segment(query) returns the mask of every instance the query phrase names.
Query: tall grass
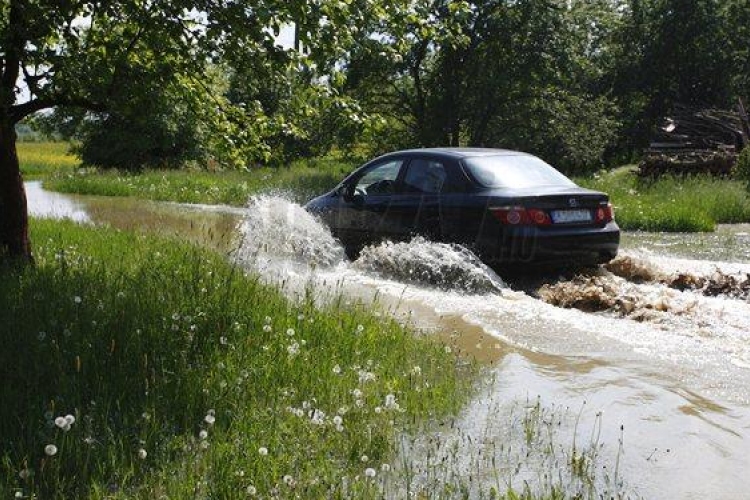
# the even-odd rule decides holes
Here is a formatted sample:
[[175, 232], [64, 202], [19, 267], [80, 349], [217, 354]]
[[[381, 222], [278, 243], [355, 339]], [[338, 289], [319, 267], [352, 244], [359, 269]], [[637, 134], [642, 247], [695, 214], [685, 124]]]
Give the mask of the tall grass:
[[276, 290], [234, 268], [217, 254], [150, 236], [77, 226], [69, 222], [35, 221], [32, 227], [38, 266], [24, 269], [0, 268], [0, 437], [0, 498], [240, 498], [257, 491], [258, 495], [307, 498], [373, 497], [387, 471], [397, 430], [456, 411], [466, 399], [471, 378], [461, 377], [454, 357], [437, 343], [414, 335], [392, 321], [351, 306], [334, 305], [319, 311], [310, 300], [293, 305]]
[[592, 178], [575, 179], [580, 185], [608, 192], [614, 206], [618, 223], [623, 229], [632, 230], [681, 232], [713, 231], [717, 223], [734, 223], [750, 221], [750, 195], [741, 182], [707, 176], [698, 176], [685, 178], [668, 176], [653, 180], [639, 178], [633, 168], [623, 168], [608, 172], [598, 174]]
[[108, 171], [87, 170], [53, 177], [45, 182], [46, 188], [61, 192], [96, 195], [137, 197], [151, 200], [214, 204], [244, 205], [250, 195], [265, 191], [283, 192], [295, 201], [303, 202], [334, 187], [352, 168], [352, 164], [329, 159], [298, 161], [288, 167], [272, 168], [257, 168], [247, 172], [235, 171], [212, 172], [201, 170], [150, 170], [136, 174]]
[[79, 165], [79, 160], [71, 153], [69, 144], [65, 142], [18, 142], [17, 149], [21, 171], [25, 180], [37, 179], [48, 176], [52, 174], [64, 172], [72, 172], [75, 167]]

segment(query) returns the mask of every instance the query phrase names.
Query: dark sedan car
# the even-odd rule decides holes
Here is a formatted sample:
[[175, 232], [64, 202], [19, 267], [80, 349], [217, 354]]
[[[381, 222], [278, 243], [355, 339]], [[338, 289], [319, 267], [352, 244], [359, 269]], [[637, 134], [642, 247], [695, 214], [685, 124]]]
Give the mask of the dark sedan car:
[[305, 207], [327, 223], [346, 248], [349, 255], [354, 256], [365, 246], [384, 240], [403, 241], [419, 234], [436, 241], [462, 244], [471, 249], [485, 262], [496, 267], [523, 262], [549, 262], [564, 264], [593, 264], [607, 262], [616, 256], [621, 232], [614, 220], [612, 207], [606, 194], [582, 188], [540, 159], [528, 154], [506, 150], [461, 148], [436, 148], [399, 151], [376, 158], [353, 172], [332, 191], [310, 201]]

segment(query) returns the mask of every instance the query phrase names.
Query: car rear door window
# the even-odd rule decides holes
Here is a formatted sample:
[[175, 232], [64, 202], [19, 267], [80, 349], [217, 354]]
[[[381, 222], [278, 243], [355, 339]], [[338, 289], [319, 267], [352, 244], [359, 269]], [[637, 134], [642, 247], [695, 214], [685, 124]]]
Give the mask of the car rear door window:
[[367, 195], [381, 195], [394, 193], [396, 189], [396, 184], [403, 161], [404, 160], [391, 160], [373, 167], [357, 180], [355, 186], [355, 191]]
[[446, 183], [447, 174], [444, 166], [441, 162], [425, 159], [416, 159], [411, 161], [407, 169], [404, 179], [404, 192], [430, 194], [434, 194], [442, 192]]

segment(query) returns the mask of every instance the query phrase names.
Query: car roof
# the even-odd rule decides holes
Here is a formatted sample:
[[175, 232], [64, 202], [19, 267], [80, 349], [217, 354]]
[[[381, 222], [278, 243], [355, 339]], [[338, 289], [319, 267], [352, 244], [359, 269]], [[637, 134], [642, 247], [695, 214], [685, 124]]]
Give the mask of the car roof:
[[442, 147], [438, 148], [422, 148], [397, 151], [383, 155], [387, 157], [394, 155], [406, 155], [411, 156], [428, 154], [436, 156], [442, 156], [454, 159], [458, 159], [470, 157], [495, 156], [532, 156], [527, 153], [504, 149], [487, 148], [449, 147]]

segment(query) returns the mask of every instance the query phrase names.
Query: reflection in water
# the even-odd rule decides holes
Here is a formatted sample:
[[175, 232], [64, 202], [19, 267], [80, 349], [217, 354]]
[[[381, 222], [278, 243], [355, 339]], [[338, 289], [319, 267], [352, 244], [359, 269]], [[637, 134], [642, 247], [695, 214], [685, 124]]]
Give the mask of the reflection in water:
[[81, 203], [77, 201], [72, 197], [43, 190], [40, 181], [25, 182], [25, 187], [27, 198], [29, 215], [33, 217], [46, 218], [71, 219], [78, 222], [87, 222], [90, 220], [87, 212]]
[[[569, 477], [572, 445], [593, 450], [597, 456], [595, 476], [599, 490], [617, 494], [622, 486], [647, 498], [729, 499], [746, 497], [750, 427], [750, 303], [731, 297], [706, 297], [699, 291], [677, 291], [644, 276], [638, 280], [600, 273], [599, 279], [611, 280], [613, 301], [626, 292], [638, 305], [663, 300], [652, 316], [638, 322], [608, 310], [592, 313], [557, 307], [535, 298], [533, 289], [469, 295], [459, 289], [444, 289], [416, 280], [405, 281], [398, 275], [372, 271], [362, 263], [353, 265], [341, 259], [336, 245], [314, 219], [283, 199], [266, 197], [253, 200], [252, 210], [212, 209], [129, 200], [75, 198], [92, 221], [120, 227], [146, 229], [198, 241], [226, 252], [235, 244], [244, 265], [261, 273], [266, 280], [280, 284], [293, 297], [311, 291], [320, 302], [342, 296], [381, 308], [428, 333], [439, 336], [455, 349], [488, 364], [488, 377], [480, 392], [452, 425], [409, 439], [404, 446], [405, 459], [411, 458], [418, 481], [434, 479], [434, 470], [419, 470], [420, 464], [439, 462], [451, 465], [451, 470], [487, 484], [524, 486], [519, 481], [543, 482], [542, 477], [565, 477], [573, 485], [577, 479]], [[725, 273], [750, 271], [746, 228], [724, 228], [716, 235], [625, 235], [625, 253], [660, 276], [683, 272], [709, 276], [717, 266]], [[523, 456], [527, 429], [538, 397], [544, 406], [555, 406], [554, 416], [542, 415], [536, 424], [555, 434], [556, 449], [533, 460]], [[407, 273], [414, 255], [400, 262], [396, 251], [393, 268]], [[427, 463], [422, 455], [428, 443], [439, 443]], [[242, 214], [247, 216], [233, 244], [234, 227]], [[581, 290], [571, 285], [570, 294]]]

